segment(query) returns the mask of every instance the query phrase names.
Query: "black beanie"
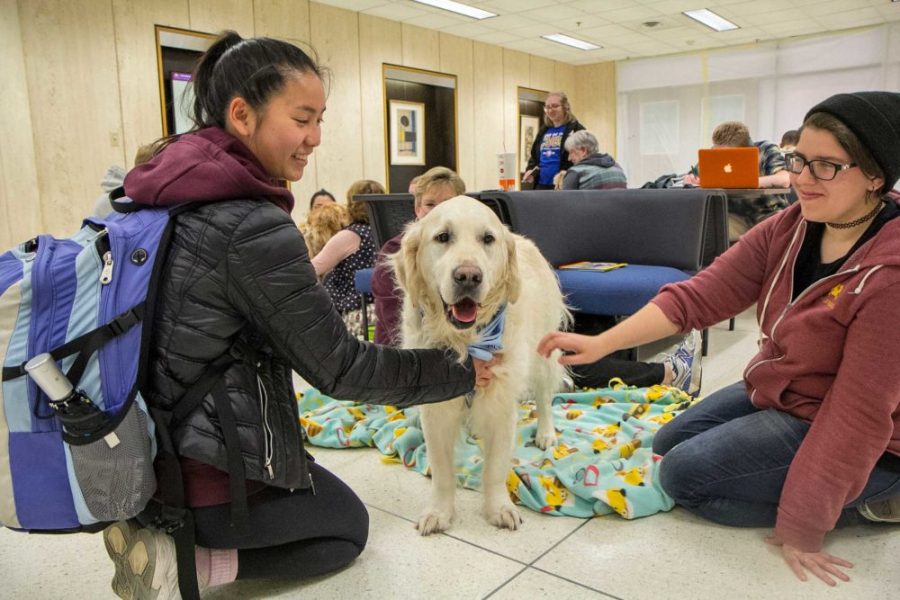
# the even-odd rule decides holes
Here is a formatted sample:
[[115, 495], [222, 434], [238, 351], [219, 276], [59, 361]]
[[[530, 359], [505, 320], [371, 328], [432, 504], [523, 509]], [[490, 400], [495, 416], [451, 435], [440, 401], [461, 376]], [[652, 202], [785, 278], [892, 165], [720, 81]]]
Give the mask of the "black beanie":
[[900, 93], [877, 91], [867, 91], [834, 95], [811, 109], [807, 114], [804, 121], [813, 113], [820, 112], [831, 114], [843, 123], [855, 134], [870, 153], [885, 174], [885, 191], [891, 190], [900, 176]]

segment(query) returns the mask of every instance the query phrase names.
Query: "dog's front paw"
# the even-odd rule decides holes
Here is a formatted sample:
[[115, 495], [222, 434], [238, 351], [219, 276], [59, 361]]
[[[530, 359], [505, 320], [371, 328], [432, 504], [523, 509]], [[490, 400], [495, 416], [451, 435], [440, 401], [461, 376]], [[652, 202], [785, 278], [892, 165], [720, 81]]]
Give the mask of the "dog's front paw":
[[544, 428], [539, 426], [535, 436], [535, 445], [541, 449], [545, 449], [553, 447], [557, 445], [557, 438], [555, 430], [552, 426]]
[[418, 530], [420, 535], [424, 536], [445, 531], [450, 528], [453, 515], [452, 512], [443, 511], [436, 509], [427, 509], [420, 517], [416, 525], [416, 529]]
[[523, 524], [523, 520], [517, 508], [511, 503], [501, 504], [499, 508], [492, 510], [486, 507], [486, 517], [489, 523], [499, 528], [504, 529], [517, 530]]

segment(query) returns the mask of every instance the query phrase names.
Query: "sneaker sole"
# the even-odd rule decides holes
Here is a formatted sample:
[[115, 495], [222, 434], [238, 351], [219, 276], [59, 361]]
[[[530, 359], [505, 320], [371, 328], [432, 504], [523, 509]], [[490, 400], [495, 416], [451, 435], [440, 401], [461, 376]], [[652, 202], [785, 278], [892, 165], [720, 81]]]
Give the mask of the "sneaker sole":
[[114, 563], [115, 571], [111, 585], [114, 592], [118, 597], [128, 600], [133, 598], [128, 581], [128, 573], [127, 558], [136, 533], [139, 529], [138, 525], [128, 521], [113, 524], [103, 531], [103, 538], [107, 553]]
[[695, 398], [699, 396], [702, 384], [702, 367], [698, 364], [696, 370], [692, 369], [692, 374], [688, 394]]
[[[135, 600], [157, 600], [160, 590], [153, 589], [152, 585], [157, 564], [157, 547], [156, 540], [152, 532], [147, 529], [142, 529], [137, 532], [133, 546], [128, 555], [125, 572], [127, 576], [129, 589], [132, 593], [131, 598]], [[143, 568], [139, 567], [143, 562]]]
[[858, 512], [860, 512], [864, 518], [871, 522], [880, 523], [891, 523], [896, 524], [900, 523], [900, 516], [891, 516], [887, 517], [877, 514], [869, 507], [867, 503], [863, 503], [857, 507]]

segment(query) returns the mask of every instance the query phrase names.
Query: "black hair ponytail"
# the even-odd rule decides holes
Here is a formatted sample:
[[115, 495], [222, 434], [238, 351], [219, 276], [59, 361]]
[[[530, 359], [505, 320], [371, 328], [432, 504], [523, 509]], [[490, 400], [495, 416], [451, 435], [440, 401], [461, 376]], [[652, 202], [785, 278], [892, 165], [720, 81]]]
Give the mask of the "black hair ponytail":
[[[224, 31], [200, 58], [194, 70], [191, 84], [195, 97], [192, 109], [193, 131], [210, 127], [225, 127], [227, 109], [232, 99], [239, 96], [245, 99], [251, 107], [259, 111], [273, 96], [283, 88], [288, 77], [296, 73], [313, 73], [327, 85], [331, 71], [318, 65], [314, 50], [310, 49], [313, 57], [289, 42], [263, 37], [243, 39], [236, 31]], [[171, 143], [177, 140], [182, 134], [173, 134], [152, 142], [152, 155], [159, 154]]]
[[269, 101], [271, 97], [282, 89], [288, 77], [295, 73], [311, 73], [324, 80], [325, 70], [318, 65], [316, 60], [299, 48], [285, 41], [262, 37], [244, 39], [234, 31], [225, 31], [202, 56], [195, 69], [193, 79], [195, 99], [192, 116], [196, 129], [214, 126], [224, 127], [228, 106], [233, 98], [240, 96], [253, 108], [259, 110]]
[[222, 100], [215, 97], [217, 91], [213, 85], [213, 73], [219, 60], [226, 52], [244, 41], [235, 31], [225, 31], [207, 50], [199, 60], [195, 68], [192, 80], [194, 100], [192, 117], [196, 130], [213, 125], [224, 126], [224, 114], [216, 116], [215, 107], [221, 106]]

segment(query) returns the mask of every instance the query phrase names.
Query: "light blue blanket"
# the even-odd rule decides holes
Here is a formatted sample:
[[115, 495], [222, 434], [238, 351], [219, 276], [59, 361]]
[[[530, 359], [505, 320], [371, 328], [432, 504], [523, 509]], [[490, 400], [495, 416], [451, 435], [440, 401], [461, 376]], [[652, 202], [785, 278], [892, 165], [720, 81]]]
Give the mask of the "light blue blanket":
[[[556, 447], [542, 450], [535, 446], [536, 413], [533, 403], [520, 406], [516, 446], [507, 485], [515, 501], [535, 511], [547, 514], [587, 517], [615, 512], [628, 520], [672, 509], [673, 502], [657, 483], [659, 457], [650, 450], [655, 431], [692, 403], [692, 399], [680, 390], [667, 387], [634, 388], [619, 384], [612, 388], [555, 395], [552, 409], [559, 442]], [[312, 388], [298, 395], [302, 423], [312, 444], [332, 448], [375, 446], [384, 454], [420, 473], [428, 475], [428, 457], [416, 409], [399, 410], [395, 408], [333, 400]], [[480, 489], [482, 458], [478, 440], [462, 433], [456, 449], [457, 478], [460, 484], [471, 489]]]

